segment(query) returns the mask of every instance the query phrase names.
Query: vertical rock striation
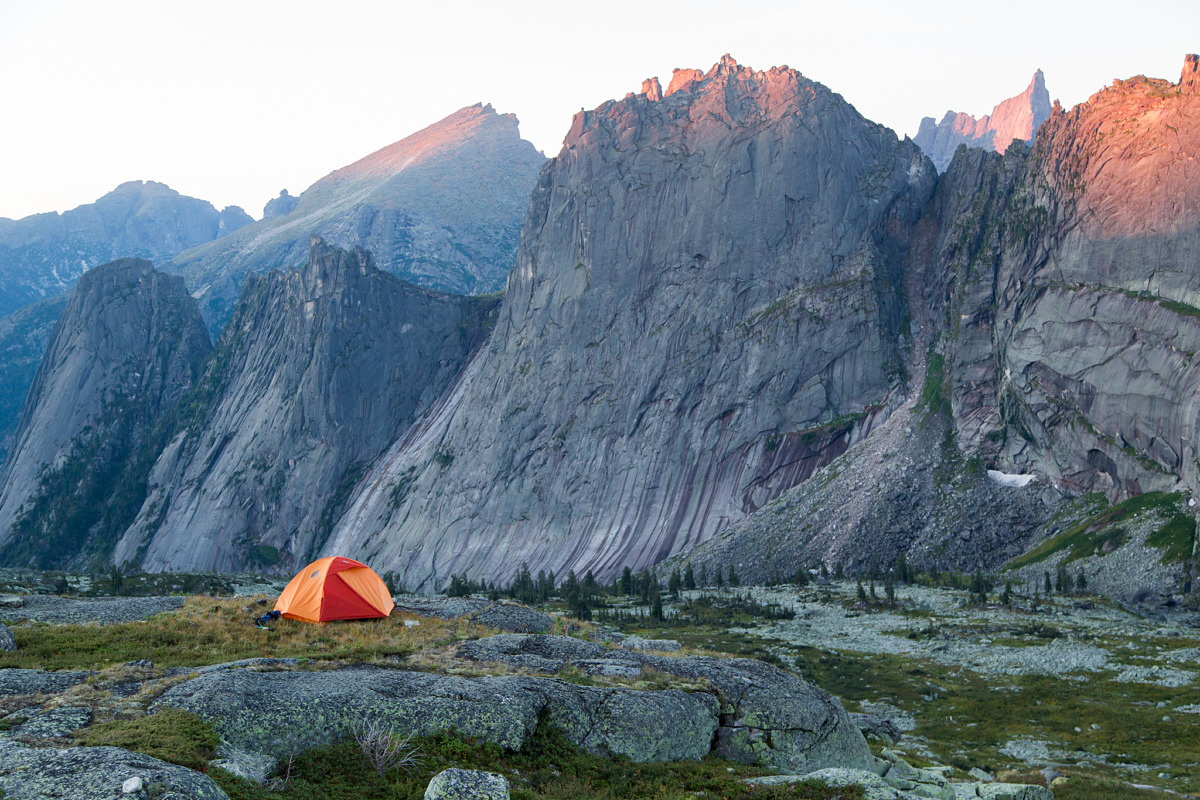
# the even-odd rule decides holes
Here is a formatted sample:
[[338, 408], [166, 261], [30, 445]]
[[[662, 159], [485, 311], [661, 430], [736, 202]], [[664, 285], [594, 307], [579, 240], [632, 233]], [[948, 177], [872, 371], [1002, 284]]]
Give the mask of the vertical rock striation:
[[355, 552], [403, 574], [406, 585], [428, 588], [453, 573], [508, 581], [522, 562], [559, 571], [592, 569], [601, 574], [651, 564], [712, 535], [801, 481], [869, 430], [901, 384], [901, 332], [906, 312], [900, 275], [907, 233], [934, 186], [933, 167], [913, 144], [864, 119], [841, 97], [785, 67], [757, 73], [726, 57], [706, 73], [678, 70], [661, 99], [658, 81], [644, 83], [645, 92], [576, 115], [560, 154], [541, 172], [495, 333], [439, 408], [394, 446], [361, 484], [327, 551]]
[[125, 259], [87, 271], [81, 278], [57, 325], [26, 402], [11, 454], [5, 464], [0, 499], [0, 557], [8, 564], [34, 563], [43, 567], [65, 564], [84, 551], [102, 553], [111, 547], [111, 530], [98, 530], [120, 504], [135, 501], [118, 489], [122, 472], [131, 467], [141, 442], [158, 417], [188, 391], [211, 347], [196, 306], [180, 278], [156, 272], [147, 260]]
[[350, 490], [375, 458], [448, 387], [482, 337], [499, 299], [445, 295], [416, 287], [378, 270], [363, 250], [342, 251], [314, 238], [305, 267], [252, 278], [151, 474], [148, 495], [139, 515], [114, 551], [114, 562], [136, 561], [147, 569], [224, 570], [274, 567], [292, 572], [321, 546]]
[[1014, 139], [1029, 141], [1033, 139], [1041, 124], [1050, 115], [1051, 105], [1043, 74], [1039, 68], [1035, 73], [1025, 91], [998, 104], [991, 113], [979, 119], [961, 112], [947, 111], [940, 123], [929, 117], [923, 118], [914, 141], [932, 159], [940, 174], [946, 170], [960, 145], [1005, 153]]

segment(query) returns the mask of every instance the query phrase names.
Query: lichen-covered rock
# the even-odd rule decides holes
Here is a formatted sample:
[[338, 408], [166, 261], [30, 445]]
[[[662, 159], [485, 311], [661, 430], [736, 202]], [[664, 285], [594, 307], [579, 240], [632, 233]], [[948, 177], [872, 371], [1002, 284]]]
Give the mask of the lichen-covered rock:
[[45, 711], [12, 730], [12, 735], [19, 738], [65, 738], [73, 732], [89, 724], [92, 719], [92, 710], [88, 707], [59, 707]]
[[9, 668], [0, 670], [0, 697], [13, 695], [52, 694], [61, 692], [70, 687], [81, 683], [94, 673], [84, 671], [45, 671], [29, 669]]
[[530, 691], [512, 691], [511, 685], [495, 683], [501, 679], [474, 679], [372, 667], [312, 672], [237, 669], [213, 671], [172, 687], [152, 707], [172, 707], [192, 712], [211, 722], [226, 746], [245, 751], [266, 753], [278, 758], [319, 745], [330, 744], [363, 718], [373, 718], [419, 736], [455, 728], [460, 734], [479, 738], [517, 750], [536, 725], [542, 697]]
[[61, 798], [121, 798], [123, 783], [133, 777], [141, 777], [145, 785], [158, 784], [173, 800], [228, 800], [227, 795], [208, 777], [189, 769], [115, 747], [31, 748], [12, 741], [0, 740], [0, 792], [6, 800], [57, 800]]
[[458, 650], [459, 657], [555, 673], [571, 665], [601, 674], [608, 663], [618, 672], [626, 672], [632, 667], [646, 667], [710, 686], [720, 705], [720, 722], [717, 732], [717, 751], [729, 758], [800, 772], [831, 766], [872, 767], [872, 757], [864, 738], [837, 699], [788, 672], [756, 660], [658, 656], [634, 651], [616, 650], [568, 637], [510, 634], [464, 643]]
[[549, 669], [543, 671], [553, 672], [558, 671], [569, 663], [580, 659], [617, 657], [620, 653], [596, 643], [572, 637], [513, 633], [503, 634], [465, 642], [459, 646], [458, 656], [467, 660], [500, 662], [520, 667], [519, 657], [527, 656], [543, 660]]
[[452, 768], [440, 772], [431, 779], [424, 795], [424, 800], [506, 800], [510, 797], [508, 780], [503, 775], [489, 772]]
[[554, 619], [549, 615], [516, 603], [499, 603], [474, 597], [419, 597], [405, 596], [396, 599], [396, 609], [421, 615], [449, 619], [466, 617], [475, 622], [512, 633], [546, 633], [552, 630]]
[[209, 766], [222, 769], [243, 779], [259, 785], [263, 784], [276, 770], [279, 759], [263, 753], [250, 752], [222, 745], [217, 752], [220, 757], [209, 762]]
[[1021, 784], [999, 783], [982, 783], [976, 785], [976, 795], [983, 800], [1053, 800], [1053, 794], [1051, 790], [1040, 786]]
[[240, 751], [286, 757], [289, 753], [332, 742], [361, 719], [374, 719], [419, 736], [452, 729], [462, 734], [518, 750], [544, 714], [575, 743], [592, 751], [623, 755], [635, 761], [697, 759], [708, 753], [719, 721], [718, 702], [712, 695], [675, 690], [649, 691], [580, 686], [556, 680], [523, 677], [465, 678], [369, 667], [358, 667], [318, 672], [280, 671], [263, 672], [250, 669], [214, 670], [170, 688], [154, 706], [181, 708], [212, 722], [222, 741], [222, 754]]
[[503, 603], [493, 605], [478, 612], [471, 616], [471, 621], [508, 632], [521, 633], [548, 633], [553, 625], [553, 619], [550, 615], [516, 604]]
[[7, 626], [0, 624], [0, 651], [14, 651], [18, 648], [12, 633]]
[[864, 800], [924, 800], [917, 796], [897, 789], [890, 785], [882, 778], [868, 770], [830, 767], [806, 774], [804, 777], [820, 781], [831, 787], [840, 787], [855, 786], [862, 787], [864, 791]]
[[675, 690], [641, 691], [577, 686], [560, 682], [527, 678], [513, 680], [544, 697], [543, 709], [548, 723], [561, 729], [569, 740], [594, 753], [624, 756], [635, 762], [693, 760], [702, 758], [710, 752], [714, 735], [719, 723], [719, 703], [713, 695]]

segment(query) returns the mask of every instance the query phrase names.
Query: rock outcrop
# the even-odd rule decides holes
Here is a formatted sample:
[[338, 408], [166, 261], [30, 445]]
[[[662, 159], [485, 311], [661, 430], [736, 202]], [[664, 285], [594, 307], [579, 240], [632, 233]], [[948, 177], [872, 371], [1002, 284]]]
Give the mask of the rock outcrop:
[[0, 557], [9, 564], [62, 565], [84, 552], [106, 555], [112, 547], [114, 531], [104, 523], [114, 515], [118, 518], [141, 501], [120, 476], [145, 467], [138, 448], [158, 418], [188, 392], [210, 347], [198, 310], [180, 278], [158, 273], [147, 260], [125, 259], [85, 272], [59, 320], [24, 407], [13, 450], [5, 463], [0, 498]]
[[1050, 114], [1051, 106], [1042, 71], [1038, 69], [1025, 91], [998, 104], [991, 113], [979, 119], [961, 112], [947, 111], [939, 123], [929, 116], [922, 119], [914, 141], [932, 160], [940, 173], [946, 170], [960, 145], [1005, 153], [1014, 139], [1028, 141], [1033, 139], [1041, 124]]
[[419, 736], [455, 728], [460, 735], [484, 739], [517, 750], [542, 721], [561, 729], [569, 740], [590, 751], [624, 756], [635, 762], [699, 759], [714, 750], [735, 760], [804, 772], [831, 766], [866, 768], [873, 764], [868, 746], [838, 701], [797, 677], [762, 662], [744, 659], [674, 658], [610, 650], [599, 645], [566, 637], [507, 634], [466, 644], [459, 657], [505, 662], [528, 669], [520, 657], [536, 651], [546, 666], [533, 669], [550, 673], [571, 663], [600, 673], [603, 661], [650, 668], [691, 681], [696, 686], [711, 686], [711, 691], [655, 690], [582, 686], [538, 676], [468, 678], [365, 666], [323, 671], [261, 671], [229, 665], [206, 668], [200, 676], [170, 687], [154, 706], [184, 709], [210, 721], [222, 739], [222, 749], [264, 753], [278, 757], [335, 740], [348, 726], [366, 717]]
[[114, 551], [114, 563], [132, 560], [147, 569], [224, 570], [277, 568], [291, 574], [322, 546], [350, 490], [373, 461], [447, 390], [485, 334], [499, 300], [447, 295], [413, 286], [377, 269], [368, 253], [342, 251], [314, 238], [305, 267], [251, 278], [231, 321], [218, 342], [193, 395], [150, 475], [148, 493], [141, 511]]
[[461, 294], [481, 294], [501, 290], [513, 261], [530, 193], [546, 158], [519, 135], [517, 118], [496, 113], [490, 105], [476, 105], [461, 109], [443, 120], [326, 176], [295, 198], [284, 192], [265, 206], [264, 219], [217, 243], [180, 253], [169, 267], [182, 273], [202, 304], [204, 315], [213, 331], [221, 327], [233, 311], [245, 273], [292, 268], [305, 262], [311, 235], [318, 235], [336, 247], [368, 249], [380, 269], [424, 287]]
[[[704, 75], [677, 73], [660, 101], [655, 89], [576, 115], [561, 152], [539, 178], [495, 333], [435, 413], [390, 450], [362, 482], [327, 551], [372, 552], [377, 569], [395, 570], [409, 588], [429, 589], [454, 572], [508, 582], [523, 561], [563, 574], [570, 568], [606, 576], [625, 565], [643, 567], [703, 540], [798, 484], [872, 428], [901, 384], [903, 295], [899, 288], [906, 234], [933, 188], [933, 168], [913, 144], [864, 119], [841, 97], [785, 67], [757, 73], [726, 57]], [[397, 487], [411, 487], [397, 503]]]
[[228, 800], [227, 795], [208, 777], [189, 769], [116, 747], [34, 748], [0, 738], [0, 790], [5, 798], [16, 800], [50, 800], [56, 798], [136, 797], [138, 794], [123, 794], [123, 787], [130, 778], [141, 778], [140, 784], [155, 784], [163, 796], [183, 800]]
[[588, 673], [606, 675], [636, 674], [645, 667], [710, 686], [721, 707], [713, 747], [726, 758], [804, 772], [828, 766], [867, 767], [872, 761], [864, 740], [838, 700], [794, 675], [757, 660], [659, 656], [628, 650], [613, 650], [594, 643], [566, 637], [505, 634], [463, 644], [457, 653], [461, 659], [494, 662], [537, 672], [554, 673], [572, 667]]
[[133, 181], [122, 184], [95, 202], [60, 214], [53, 212], [34, 215], [17, 220], [0, 218], [0, 314], [7, 314], [23, 305], [67, 291], [86, 270], [119, 258], [136, 257], [160, 262], [188, 249], [233, 232], [253, 221], [240, 207], [230, 207], [218, 212], [209, 202], [184, 196], [161, 183]]

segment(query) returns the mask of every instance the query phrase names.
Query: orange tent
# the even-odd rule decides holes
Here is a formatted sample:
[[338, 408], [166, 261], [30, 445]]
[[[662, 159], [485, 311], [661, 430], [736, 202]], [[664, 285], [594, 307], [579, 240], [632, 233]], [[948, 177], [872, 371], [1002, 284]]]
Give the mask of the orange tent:
[[275, 608], [284, 617], [310, 622], [387, 617], [394, 607], [390, 592], [377, 574], [363, 563], [347, 558], [334, 556], [320, 559], [310, 564], [290, 581], [278, 599]]

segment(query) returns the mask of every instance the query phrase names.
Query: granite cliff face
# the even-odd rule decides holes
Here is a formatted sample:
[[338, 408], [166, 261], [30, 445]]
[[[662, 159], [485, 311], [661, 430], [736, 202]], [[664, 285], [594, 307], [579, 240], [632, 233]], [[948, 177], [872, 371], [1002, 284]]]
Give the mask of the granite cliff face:
[[[1061, 529], [1052, 518], [1064, 498], [1097, 491], [1116, 501], [1151, 490], [1200, 492], [1197, 457], [1200, 326], [1200, 171], [1194, 154], [1200, 152], [1198, 57], [1188, 56], [1179, 83], [1139, 77], [1115, 83], [1068, 112], [1056, 106], [1031, 147], [1012, 147], [1003, 155], [976, 149], [960, 151], [944, 174], [914, 235], [908, 263], [911, 308], [927, 308], [930, 322], [923, 344], [930, 348], [924, 389], [816, 480], [797, 487], [771, 506], [688, 555], [696, 565], [736, 565], [740, 575], [756, 581], [822, 560], [860, 571], [891, 564], [902, 551], [914, 563], [966, 570], [994, 569]], [[1026, 487], [1006, 486], [985, 475], [985, 467], [1034, 478]]]
[[[1196, 58], [1190, 55], [1179, 83], [1140, 77], [1115, 83], [1068, 112], [1056, 107], [1044, 126], [999, 221], [1002, 244], [991, 275], [985, 269], [965, 282], [993, 295], [995, 321], [990, 324], [994, 362], [979, 373], [980, 392], [960, 392], [955, 417], [988, 420], [966, 431], [966, 446], [978, 445], [1013, 467], [1042, 472], [1073, 492], [1097, 490], [1120, 494], [1167, 488], [1181, 478], [1193, 491], [1200, 488], [1196, 453], [1198, 372], [1193, 360], [1200, 347], [1200, 168], [1195, 156], [1200, 150], [1200, 95], [1195, 88]], [[956, 356], [956, 384], [973, 357]]]
[[979, 119], [961, 112], [947, 111], [939, 123], [931, 117], [923, 117], [914, 141], [933, 161], [940, 173], [946, 170], [960, 145], [1005, 153], [1014, 139], [1025, 141], [1032, 140], [1040, 125], [1050, 114], [1051, 104], [1042, 72], [1039, 68], [1024, 92], [999, 103], [991, 113]]
[[135, 562], [147, 569], [224, 570], [278, 567], [289, 572], [303, 565], [324, 541], [351, 488], [380, 453], [444, 392], [483, 337], [499, 300], [447, 295], [416, 287], [378, 270], [364, 251], [347, 252], [313, 240], [307, 264], [300, 269], [251, 278], [187, 405], [150, 474], [148, 493], [141, 511], [114, 551], [114, 563]]
[[684, 549], [761, 507], [835, 457], [879, 420], [901, 385], [904, 308], [901, 271], [907, 233], [932, 191], [935, 172], [915, 146], [863, 118], [839, 96], [785, 67], [757, 73], [726, 57], [709, 71], [678, 70], [665, 93], [656, 79], [641, 93], [576, 115], [561, 152], [539, 177], [495, 333], [439, 407], [397, 442], [361, 483], [326, 552], [359, 552], [379, 569], [398, 571], [408, 586], [430, 587], [453, 572], [508, 581], [520, 564], [609, 574], [623, 566], [643, 567]]
[[530, 192], [546, 158], [519, 135], [516, 117], [497, 114], [489, 104], [466, 107], [435, 124], [326, 176], [295, 198], [284, 192], [265, 206], [264, 219], [219, 242], [189, 250], [175, 258], [169, 269], [181, 271], [199, 299], [211, 328], [219, 328], [233, 311], [245, 273], [298, 266], [307, 258], [310, 234], [320, 236], [332, 245], [345, 248], [361, 247], [371, 252], [378, 268], [426, 288], [463, 294], [484, 294], [501, 289], [512, 264]]
[[0, 487], [0, 558], [7, 564], [36, 564], [43, 567], [64, 564], [84, 550], [103, 553], [113, 542], [97, 540], [113, 533], [102, 524], [121, 504], [135, 502], [118, 488], [123, 470], [133, 468], [139, 446], [156, 419], [187, 392], [210, 348], [196, 305], [179, 278], [156, 272], [147, 260], [125, 259], [86, 272], [58, 321], [30, 391]]
[[0, 318], [0, 468], [2, 466], [12, 445], [24, 403], [47, 344], [53, 332], [56, 321], [68, 302], [69, 295], [63, 294], [32, 303]]
[[182, 195], [161, 183], [133, 181], [122, 184], [95, 202], [60, 214], [51, 212], [13, 220], [0, 217], [0, 316], [39, 299], [67, 291], [87, 269], [119, 258], [134, 257], [158, 261], [230, 233], [253, 221], [242, 209], [232, 206], [218, 212], [210, 203]]

